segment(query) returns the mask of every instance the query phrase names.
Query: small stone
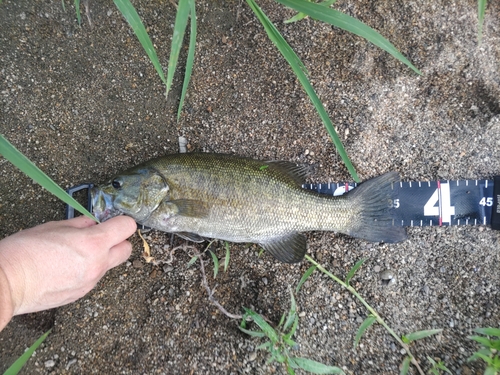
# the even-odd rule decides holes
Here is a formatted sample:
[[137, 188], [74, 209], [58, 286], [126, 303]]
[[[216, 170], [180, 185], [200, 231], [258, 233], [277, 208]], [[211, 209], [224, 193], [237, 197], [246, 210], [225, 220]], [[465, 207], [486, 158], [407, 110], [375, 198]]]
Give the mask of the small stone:
[[385, 281], [389, 281], [393, 279], [394, 277], [394, 273], [390, 270], [385, 270], [380, 274], [380, 278]]
[[137, 259], [133, 261], [133, 267], [137, 269], [142, 269], [144, 266], [142, 262], [138, 259]]
[[52, 360], [48, 360], [44, 362], [44, 366], [47, 368], [51, 368], [55, 366], [55, 361], [51, 359]]
[[78, 361], [76, 360], [78, 359], [74, 358], [70, 360], [69, 360], [65, 368], [67, 370], [69, 370], [70, 367]]
[[374, 268], [374, 272], [378, 272], [376, 273], [380, 272], [381, 268], [380, 266], [376, 265]]
[[173, 267], [169, 265], [164, 265], [163, 268], [164, 273], [167, 273], [172, 271], [173, 269]]
[[266, 285], [268, 284], [268, 279], [265, 277], [263, 277], [262, 280], [265, 286]]
[[248, 359], [249, 361], [253, 361], [257, 358], [257, 354], [256, 352], [252, 352], [251, 354], [250, 352]]

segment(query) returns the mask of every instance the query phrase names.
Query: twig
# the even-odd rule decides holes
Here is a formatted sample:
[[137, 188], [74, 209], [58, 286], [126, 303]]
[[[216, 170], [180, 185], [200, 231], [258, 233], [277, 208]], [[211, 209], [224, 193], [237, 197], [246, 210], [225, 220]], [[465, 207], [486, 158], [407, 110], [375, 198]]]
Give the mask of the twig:
[[229, 312], [217, 301], [213, 295], [215, 291], [216, 285], [212, 291], [208, 285], [208, 284], [205, 271], [203, 257], [202, 259], [202, 254], [198, 253], [195, 255], [198, 256], [200, 261], [200, 268], [202, 275], [202, 283], [206, 290], [209, 297], [209, 301], [213, 303], [221, 312], [230, 318], [235, 319], [242, 319], [243, 317], [244, 316], [240, 315], [233, 314]]

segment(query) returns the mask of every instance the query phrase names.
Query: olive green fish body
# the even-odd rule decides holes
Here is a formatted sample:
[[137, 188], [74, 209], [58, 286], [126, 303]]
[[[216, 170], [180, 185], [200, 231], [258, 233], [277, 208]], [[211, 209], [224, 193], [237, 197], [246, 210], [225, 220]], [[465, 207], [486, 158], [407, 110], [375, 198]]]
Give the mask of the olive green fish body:
[[95, 213], [105, 218], [121, 213], [132, 216], [139, 223], [157, 229], [178, 234], [191, 240], [200, 241], [204, 238], [216, 238], [230, 241], [259, 243], [281, 261], [296, 262], [302, 259], [306, 250], [306, 241], [302, 232], [313, 231], [335, 231], [374, 241], [396, 242], [405, 238], [404, 230], [392, 226], [389, 204], [394, 194], [393, 183], [398, 181], [397, 173], [390, 173], [364, 183], [348, 194], [337, 197], [319, 194], [300, 187], [305, 178], [305, 169], [288, 162], [273, 161], [267, 162], [227, 155], [193, 153], [169, 155], [147, 162], [116, 177], [112, 183], [98, 189], [93, 197], [101, 197], [101, 207], [108, 206], [108, 213], [98, 207]]

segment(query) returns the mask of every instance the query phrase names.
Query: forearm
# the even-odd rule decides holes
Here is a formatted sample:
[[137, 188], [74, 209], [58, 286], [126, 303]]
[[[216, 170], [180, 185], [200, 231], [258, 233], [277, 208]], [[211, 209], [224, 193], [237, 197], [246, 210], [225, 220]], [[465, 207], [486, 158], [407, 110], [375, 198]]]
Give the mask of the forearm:
[[0, 332], [4, 328], [11, 319], [13, 315], [14, 311], [14, 305], [12, 299], [11, 290], [9, 282], [4, 272], [0, 266]]

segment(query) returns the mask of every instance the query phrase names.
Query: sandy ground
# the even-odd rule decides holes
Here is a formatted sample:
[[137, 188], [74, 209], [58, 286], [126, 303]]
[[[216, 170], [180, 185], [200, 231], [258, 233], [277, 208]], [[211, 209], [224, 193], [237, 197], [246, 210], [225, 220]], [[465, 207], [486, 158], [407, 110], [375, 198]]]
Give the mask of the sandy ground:
[[[175, 117], [182, 76], [177, 75], [175, 89], [165, 101], [164, 87], [131, 30], [111, 2], [90, 2], [92, 28], [84, 14], [82, 27], [78, 27], [71, 2], [44, 1], [4, 0], [0, 6], [0, 132], [64, 188], [88, 181], [103, 182], [118, 171], [156, 156], [178, 151], [177, 136], [187, 137], [190, 150], [230, 153], [264, 159], [279, 159], [315, 165], [311, 181], [346, 181], [349, 177], [308, 98], [244, 1], [197, 2], [199, 31], [193, 77], [180, 122]], [[294, 13], [268, 0], [261, 5], [308, 67], [313, 84], [330, 115], [362, 180], [396, 169], [405, 181], [490, 178], [500, 173], [500, 3], [489, 1], [482, 45], [476, 43], [477, 7], [476, 1], [339, 1], [336, 8], [369, 24], [390, 40], [424, 73], [420, 76], [361, 38], [309, 19], [287, 26], [281, 22]], [[191, 255], [178, 250], [170, 262], [154, 265], [143, 262], [140, 239], [133, 237], [135, 250], [129, 262], [110, 272], [89, 295], [75, 303], [52, 311], [16, 317], [0, 335], [0, 372], [50, 327], [53, 332], [28, 363], [24, 373], [195, 374], [285, 374], [282, 365], [266, 364], [267, 354], [255, 348], [264, 341], [250, 338], [238, 330], [238, 322], [223, 316], [208, 300], [197, 266], [186, 268]], [[352, 283], [399, 335], [418, 330], [443, 328], [442, 334], [411, 346], [426, 373], [430, 367], [427, 356], [442, 360], [454, 374], [481, 374], [483, 364], [465, 361], [478, 347], [467, 337], [475, 327], [500, 326], [499, 234], [486, 226], [410, 228], [408, 241], [393, 245], [368, 243], [332, 233], [310, 233], [307, 252], [340, 278], [361, 258], [369, 258]], [[354, 350], [354, 335], [368, 311], [347, 292], [321, 274], [315, 272], [297, 297], [301, 317], [294, 354], [341, 367], [349, 374], [397, 374], [404, 356], [392, 337], [380, 326], [372, 327]], [[268, 255], [257, 256], [259, 248], [232, 244], [230, 268], [213, 280], [213, 265], [205, 257], [209, 284], [217, 287], [215, 297], [231, 312], [240, 313], [243, 306], [253, 308], [276, 323], [289, 306], [288, 287], [296, 285], [309, 264], [283, 265]], [[0, 233], [2, 237], [42, 222], [63, 219], [64, 206], [0, 157]], [[167, 65], [175, 9], [169, 1], [133, 1], [151, 34], [161, 62]], [[146, 235], [157, 259], [169, 261], [168, 250], [185, 242], [154, 230]], [[395, 282], [385, 286], [380, 277], [383, 270], [393, 272]], [[226, 254], [222, 244], [213, 244], [220, 259]]]

